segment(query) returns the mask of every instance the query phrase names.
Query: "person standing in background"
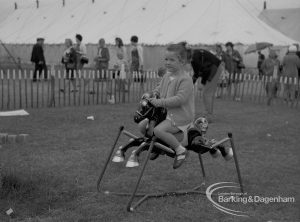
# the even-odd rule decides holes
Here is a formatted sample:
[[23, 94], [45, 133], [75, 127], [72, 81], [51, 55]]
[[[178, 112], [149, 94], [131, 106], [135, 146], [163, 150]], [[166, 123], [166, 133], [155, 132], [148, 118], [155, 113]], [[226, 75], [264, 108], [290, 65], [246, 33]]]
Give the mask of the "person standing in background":
[[73, 46], [73, 43], [71, 39], [66, 39], [65, 42], [65, 46], [66, 48], [63, 54], [62, 61], [62, 62], [65, 66], [66, 74], [66, 78], [69, 79], [73, 80], [74, 78], [74, 72], [76, 69], [76, 52]]
[[140, 81], [142, 84], [144, 81], [144, 77], [142, 72], [143, 68], [143, 49], [138, 43], [138, 37], [134, 35], [130, 38], [131, 44], [129, 58], [130, 69], [131, 73], [137, 73], [140, 75], [141, 72], [141, 74], [142, 75], [137, 77], [138, 81]]
[[280, 86], [279, 84], [279, 80], [280, 70], [279, 72], [280, 65], [280, 61], [278, 60], [276, 52], [274, 50], [270, 50], [269, 55], [269, 57], [263, 61], [263, 63], [261, 65], [262, 75], [266, 76], [268, 79], [266, 83], [266, 87], [267, 101], [267, 105], [270, 106], [272, 102], [272, 101], [276, 96]]
[[[233, 43], [229, 42], [228, 42], [225, 44], [226, 48], [226, 52], [224, 55], [225, 68], [228, 72], [230, 74], [229, 81], [230, 86], [233, 84], [234, 90], [234, 92], [233, 99], [238, 101], [241, 99], [237, 97], [238, 80], [237, 75], [241, 73], [241, 69], [243, 68], [243, 60], [240, 54], [237, 50], [234, 50], [234, 46]], [[229, 86], [229, 90], [231, 90], [231, 86], [230, 88]]]
[[[71, 39], [65, 39], [65, 46], [66, 48], [63, 54], [61, 62], [65, 65], [66, 75], [66, 79], [71, 80], [72, 82], [73, 88], [76, 88], [73, 79], [74, 81], [74, 73], [76, 70], [76, 52], [73, 46], [73, 43]], [[65, 88], [59, 90], [63, 93], [65, 92]]]
[[215, 48], [216, 52], [216, 56], [219, 60], [223, 60], [224, 58], [224, 52], [222, 48], [222, 45], [220, 44], [216, 44]]
[[[297, 83], [299, 81], [298, 70], [300, 67], [300, 60], [298, 56], [296, 54], [297, 49], [295, 45], [291, 45], [288, 50], [288, 53], [284, 56], [282, 64], [283, 66], [283, 76], [287, 77], [289, 81], [285, 84], [284, 89], [284, 97], [285, 101], [293, 103], [295, 99], [297, 86], [294, 81], [295, 77], [297, 79]], [[292, 82], [290, 82], [290, 78], [292, 78]]]
[[122, 53], [124, 57], [126, 55], [124, 45], [122, 39], [120, 37], [116, 37], [115, 39], [116, 51], [116, 55], [119, 55], [117, 54]]
[[44, 71], [44, 78], [47, 79], [47, 68], [45, 59], [44, 54], [44, 38], [37, 38], [37, 42], [33, 47], [32, 53], [31, 56], [31, 63], [32, 61], [35, 65], [35, 69], [33, 75], [33, 82], [36, 82], [37, 80], [37, 72], [39, 73], [39, 77], [41, 77], [42, 71]]
[[265, 59], [264, 53], [263, 55], [260, 50], [259, 52], [258, 50], [258, 63], [257, 61], [258, 74], [261, 80], [263, 73], [261, 66], [263, 62]]
[[219, 90], [217, 90], [217, 93], [216, 98], [221, 98], [222, 92], [224, 87], [225, 88], [227, 86], [229, 79], [229, 74], [225, 69], [224, 64], [224, 60], [225, 52], [224, 52], [221, 44], [216, 44], [215, 49], [216, 52], [215, 53], [216, 57], [223, 62], [223, 68], [220, 77], [218, 81]]
[[87, 52], [87, 50], [85, 44], [82, 43], [83, 38], [82, 35], [78, 34], [77, 33], [75, 37], [76, 39], [76, 43], [75, 47], [76, 53], [77, 63], [76, 61], [77, 67], [77, 71], [82, 69], [84, 65], [88, 63]]
[[[297, 90], [296, 97], [298, 98], [300, 95], [300, 81], [299, 83], [300, 77], [300, 68], [298, 68], [298, 77]], [[295, 45], [297, 49], [296, 54], [300, 60], [300, 56], [299, 45], [298, 43], [293, 44]]]
[[109, 66], [110, 54], [108, 49], [105, 44], [105, 41], [102, 37], [99, 41], [98, 49], [97, 54], [97, 55], [94, 60], [96, 63], [96, 80], [100, 81], [102, 74], [103, 71], [104, 73], [104, 77], [102, 78], [106, 79], [107, 75], [106, 71], [107, 71]]

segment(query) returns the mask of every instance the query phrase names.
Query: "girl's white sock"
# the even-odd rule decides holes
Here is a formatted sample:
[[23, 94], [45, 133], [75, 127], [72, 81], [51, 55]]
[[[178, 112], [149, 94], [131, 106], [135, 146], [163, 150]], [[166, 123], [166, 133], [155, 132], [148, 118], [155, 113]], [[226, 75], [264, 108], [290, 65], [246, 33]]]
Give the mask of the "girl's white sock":
[[180, 144], [175, 150], [176, 154], [180, 154], [184, 152], [185, 152], [186, 148], [184, 147]]

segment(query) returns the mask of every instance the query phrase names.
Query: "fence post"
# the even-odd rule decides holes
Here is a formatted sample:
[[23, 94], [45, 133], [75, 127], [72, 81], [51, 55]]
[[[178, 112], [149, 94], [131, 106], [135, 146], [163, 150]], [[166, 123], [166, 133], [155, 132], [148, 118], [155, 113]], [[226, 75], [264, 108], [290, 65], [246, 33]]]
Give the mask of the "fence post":
[[30, 73], [30, 90], [31, 104], [31, 108], [33, 108], [33, 72], [31, 68]]
[[[88, 80], [86, 80], [87, 77], [86, 72], [84, 69], [83, 76], [83, 81], [84, 83]], [[87, 95], [83, 94], [83, 103], [85, 106], [86, 102], [86, 96]], [[85, 93], [86, 89], [86, 84], [83, 84], [83, 90]]]
[[91, 71], [92, 79], [92, 99], [93, 101], [92, 103], [94, 106], [95, 102], [95, 81], [96, 79], [95, 76], [96, 78], [95, 74], [95, 70], [91, 70], [90, 73]]
[[[78, 81], [79, 85], [78, 90], [78, 106], [80, 106], [81, 102], [81, 95], [82, 91], [81, 93], [82, 89], [82, 78], [83, 74], [85, 71], [85, 69], [83, 73], [80, 72], [82, 71], [79, 71], [78, 76]], [[83, 80], [83, 85], [84, 83], [84, 78]], [[83, 92], [83, 96], [84, 94], [86, 92]]]
[[[59, 68], [57, 71], [58, 76], [57, 74], [58, 82], [58, 89], [60, 92], [61, 86], [61, 71]], [[58, 106], [61, 106], [61, 96], [59, 92], [58, 95]]]
[[27, 87], [27, 80], [28, 82], [27, 77], [27, 71], [28, 70], [24, 69], [24, 82], [25, 86], [24, 84], [25, 96], [25, 106], [27, 109], [28, 105], [28, 97], [27, 92], [28, 94]]
[[7, 73], [7, 81], [8, 85], [7, 90], [8, 94], [7, 101], [7, 109], [11, 108], [10, 107], [10, 71], [8, 68]]
[[[88, 85], [87, 87], [88, 93], [90, 90], [90, 84], [89, 83], [91, 76], [90, 70], [87, 75], [87, 81], [86, 81]], [[90, 105], [90, 98], [88, 94], [87, 99], [88, 97], [88, 105]], [[86, 71], [87, 70], [83, 71], [86, 72]], [[85, 83], [84, 85], [86, 85]]]
[[45, 75], [49, 74], [45, 72], [47, 70], [43, 70], [41, 77], [41, 104], [42, 102], [41, 107], [44, 107], [44, 87], [45, 81], [46, 81], [48, 77]]
[[2, 69], [1, 71], [1, 110], [5, 109], [4, 108], [4, 74]]
[[78, 78], [78, 73], [82, 72], [80, 71], [82, 70], [78, 70], [78, 72], [75, 72], [74, 75], [74, 82], [73, 97], [73, 106], [77, 105], [76, 104], [76, 97], [77, 87], [78, 87], [79, 90], [79, 87], [76, 85], [78, 84], [78, 80], [77, 76]]
[[257, 100], [259, 104], [261, 102], [262, 92], [263, 86], [265, 86], [268, 81], [268, 77], [267, 76], [263, 76], [262, 81], [259, 79], [259, 76], [257, 76], [257, 82], [258, 94], [258, 98]]
[[22, 108], [22, 72], [19, 68], [19, 73], [18, 78], [19, 76], [18, 80], [19, 78], [19, 108]]
[[37, 109], [39, 107], [39, 103], [38, 105], [39, 99], [39, 85], [40, 77], [40, 73], [37, 73], [36, 76], [37, 81], [36, 82], [37, 89], [36, 94], [37, 102], [36, 100]]
[[297, 94], [295, 96], [295, 100], [294, 107], [297, 108], [300, 95], [299, 80], [297, 77], [294, 77], [294, 86], [295, 84]]
[[55, 69], [52, 69], [50, 75], [50, 80], [51, 88], [50, 86], [51, 95], [49, 105], [49, 107], [53, 107], [51, 106], [55, 107]]
[[[59, 91], [61, 92], [62, 90], [63, 94], [63, 105], [65, 108], [66, 104], [66, 92], [67, 94], [66, 87], [66, 82], [67, 76], [66, 69], [64, 69], [62, 74], [63, 82], [63, 90], [60, 89]], [[68, 79], [72, 78], [70, 76], [69, 75]], [[69, 71], [70, 73], [70, 70]]]
[[99, 88], [99, 84], [100, 80], [103, 81], [105, 80], [103, 79], [102, 78], [101, 74], [99, 70], [94, 71], [96, 72], [96, 79], [95, 79], [97, 87], [96, 94], [96, 103], [98, 106], [99, 102], [99, 93], [100, 89]]
[[13, 71], [13, 108], [16, 109], [16, 73], [14, 68]]
[[241, 75], [242, 88], [241, 91], [241, 102], [243, 102], [244, 92], [246, 82], [247, 76], [247, 75], [248, 74], [244, 73], [242, 74]]
[[106, 87], [110, 77], [109, 75], [109, 71], [108, 69], [106, 70], [101, 70], [100, 77], [101, 81], [102, 79], [101, 84], [101, 104], [103, 104], [103, 100], [104, 88], [104, 80], [106, 84]]

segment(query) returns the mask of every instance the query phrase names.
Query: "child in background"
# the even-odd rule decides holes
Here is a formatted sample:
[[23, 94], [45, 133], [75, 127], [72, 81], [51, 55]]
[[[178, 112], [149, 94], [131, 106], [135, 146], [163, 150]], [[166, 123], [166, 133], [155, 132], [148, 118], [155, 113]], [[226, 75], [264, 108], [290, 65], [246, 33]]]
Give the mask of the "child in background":
[[154, 98], [150, 98], [150, 102], [157, 107], [164, 107], [168, 109], [167, 118], [154, 128], [154, 135], [169, 145], [176, 153], [173, 166], [174, 169], [180, 167], [186, 158], [187, 154], [187, 149], [181, 145], [174, 135], [180, 131], [184, 132], [189, 125], [194, 119], [194, 104], [193, 83], [192, 79], [185, 70], [185, 66], [187, 61], [187, 50], [184, 44], [173, 44], [168, 46], [166, 50], [165, 61], [166, 73], [157, 87], [152, 93], [157, 94], [161, 97], [158, 99]]
[[[115, 78], [119, 78], [120, 79], [119, 83], [119, 90], [126, 91], [128, 91], [130, 87], [130, 79], [128, 73], [128, 64], [126, 60], [124, 58], [124, 53], [122, 52], [118, 52], [117, 55], [117, 60], [115, 66], [114, 64], [114, 68], [116, 72], [115, 74], [116, 74]], [[115, 102], [115, 96], [112, 91], [112, 86], [113, 82], [111, 80], [108, 84], [107, 91], [108, 101], [110, 104], [114, 104]]]

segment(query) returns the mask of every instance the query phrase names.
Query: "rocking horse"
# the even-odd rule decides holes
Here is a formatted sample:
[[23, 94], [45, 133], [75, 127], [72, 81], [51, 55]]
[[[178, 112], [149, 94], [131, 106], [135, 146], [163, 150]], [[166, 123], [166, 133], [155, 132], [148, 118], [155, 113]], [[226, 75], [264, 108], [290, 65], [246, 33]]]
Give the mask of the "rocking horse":
[[[132, 193], [125, 193], [106, 191], [103, 193], [124, 196], [130, 196], [127, 206], [127, 211], [131, 212], [146, 200], [153, 197], [163, 197], [172, 195], [176, 196], [190, 194], [200, 194], [205, 195], [205, 192], [198, 190], [205, 184], [206, 176], [203, 161], [201, 155], [208, 152], [214, 157], [215, 157], [221, 154], [227, 161], [233, 157], [235, 164], [241, 191], [243, 194], [243, 189], [242, 180], [235, 148], [232, 133], [228, 133], [228, 137], [225, 138], [218, 141], [206, 138], [205, 134], [208, 128], [208, 121], [203, 117], [197, 118], [188, 128], [186, 132], [180, 132], [184, 135], [177, 135], [182, 138], [186, 138], [185, 142], [179, 141], [190, 151], [192, 151], [198, 154], [203, 177], [203, 181], [202, 184], [191, 189], [172, 192], [155, 193], [147, 194], [141, 194], [137, 193], [138, 188], [149, 159], [154, 160], [160, 155], [166, 155], [172, 158], [175, 158], [175, 151], [162, 141], [156, 138], [156, 137], [153, 133], [153, 128], [159, 123], [165, 119], [167, 114], [167, 109], [160, 107], [154, 107], [149, 100], [149, 96], [143, 97], [139, 104], [139, 107], [135, 114], [134, 121], [138, 123], [147, 118], [149, 122], [147, 130], [144, 136], [139, 137], [125, 130], [124, 126], [120, 127], [116, 138], [107, 158], [104, 166], [97, 181], [97, 190], [101, 192], [101, 183], [106, 170], [110, 162], [123, 162], [125, 159], [125, 155], [127, 150], [132, 147], [138, 147], [133, 150], [125, 167], [135, 167], [139, 166], [139, 157], [141, 152], [147, 151], [147, 154], [143, 164], [134, 189]], [[116, 145], [122, 133], [130, 138], [128, 143], [118, 148], [114, 156], [113, 155]], [[143, 197], [134, 204], [133, 203], [135, 197]], [[230, 146], [225, 146], [224, 144], [229, 141]]]

